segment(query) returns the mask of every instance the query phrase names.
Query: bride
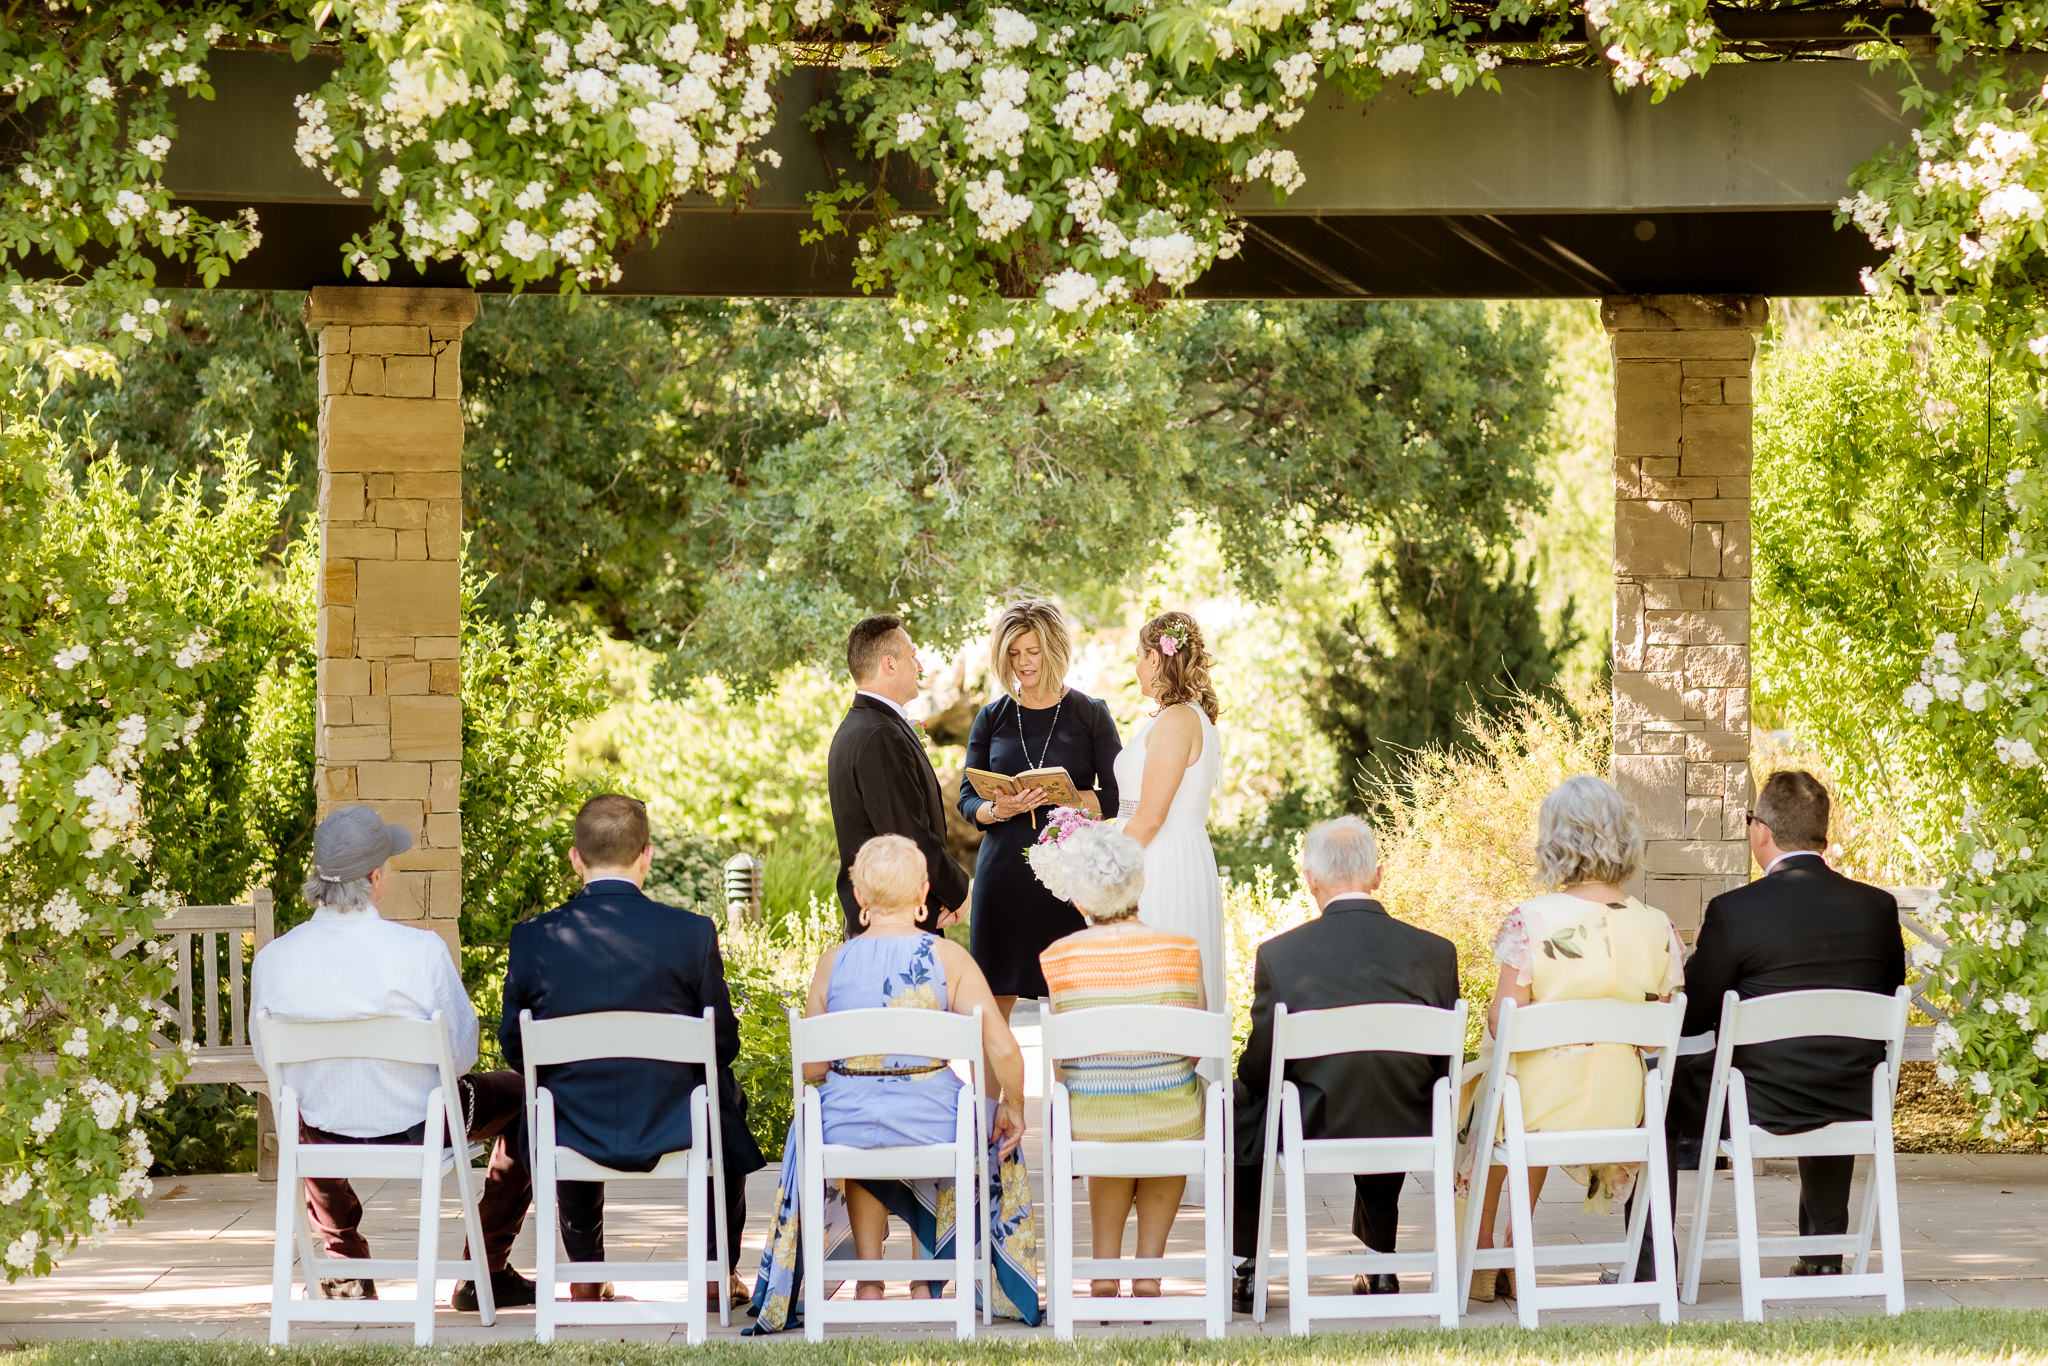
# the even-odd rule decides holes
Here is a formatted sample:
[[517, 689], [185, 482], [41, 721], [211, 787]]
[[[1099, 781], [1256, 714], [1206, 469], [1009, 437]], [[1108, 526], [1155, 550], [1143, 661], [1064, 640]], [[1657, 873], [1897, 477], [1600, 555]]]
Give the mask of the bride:
[[1208, 1009], [1228, 1010], [1224, 984], [1224, 940], [1222, 896], [1207, 826], [1220, 753], [1215, 718], [1220, 708], [1209, 677], [1210, 657], [1196, 622], [1186, 613], [1171, 610], [1147, 622], [1140, 630], [1137, 675], [1143, 693], [1159, 709], [1114, 760], [1124, 832], [1145, 848], [1145, 879], [1137, 913], [1146, 926], [1195, 938], [1199, 947]]

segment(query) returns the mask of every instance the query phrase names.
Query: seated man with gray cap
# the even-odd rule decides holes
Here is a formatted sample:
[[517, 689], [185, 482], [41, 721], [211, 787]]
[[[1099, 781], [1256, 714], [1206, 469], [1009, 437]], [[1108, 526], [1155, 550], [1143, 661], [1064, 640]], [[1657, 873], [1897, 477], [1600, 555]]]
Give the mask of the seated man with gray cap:
[[[355, 806], [335, 810], [318, 826], [304, 895], [313, 917], [265, 946], [253, 963], [251, 1012], [286, 1021], [325, 1022], [387, 1017], [430, 1019], [438, 1010], [447, 1024], [457, 1066], [473, 1067], [478, 1055], [478, 1020], [444, 940], [429, 930], [382, 919], [377, 907], [388, 887], [387, 861], [413, 847], [407, 830], [384, 822], [371, 807]], [[424, 1138], [423, 1109], [440, 1080], [430, 1067], [374, 1060], [332, 1060], [287, 1065], [285, 1079], [299, 1095], [301, 1143], [416, 1144]], [[527, 1202], [524, 1186], [504, 1179], [517, 1165], [499, 1137], [479, 1204], [495, 1301], [499, 1308], [534, 1304], [533, 1282], [509, 1267], [509, 1256]], [[358, 1227], [363, 1209], [346, 1178], [306, 1180], [309, 1221], [330, 1257], [365, 1258], [371, 1253]], [[457, 1085], [470, 1139], [497, 1137], [521, 1112], [524, 1085], [519, 1072], [506, 1070], [460, 1077]], [[332, 1279], [321, 1282], [330, 1298], [376, 1298], [375, 1285], [368, 1279]], [[455, 1308], [474, 1309], [474, 1288], [466, 1282], [455, 1288]]]

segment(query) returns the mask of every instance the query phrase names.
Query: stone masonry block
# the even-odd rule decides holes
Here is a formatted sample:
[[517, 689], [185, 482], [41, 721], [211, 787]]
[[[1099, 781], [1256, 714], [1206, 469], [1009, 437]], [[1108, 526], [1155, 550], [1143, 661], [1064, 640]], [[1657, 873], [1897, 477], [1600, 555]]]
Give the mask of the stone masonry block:
[[459, 659], [459, 638], [453, 634], [435, 637], [422, 636], [417, 639], [412, 653], [414, 658], [431, 660], [436, 659]]
[[1615, 497], [1619, 499], [1640, 497], [1643, 458], [1635, 456], [1620, 455], [1615, 458], [1614, 465]]
[[319, 662], [317, 673], [319, 693], [324, 696], [358, 697], [370, 694], [370, 670], [367, 662], [359, 659], [324, 659]]
[[1749, 614], [1745, 611], [1703, 611], [1692, 615], [1690, 622], [1691, 628], [1686, 643], [1698, 645], [1746, 644], [1749, 636]]
[[1680, 369], [1676, 363], [1616, 363], [1614, 380], [1616, 449], [1620, 454], [1665, 456], [1674, 454], [1680, 434]]
[[[425, 813], [423, 801], [402, 799], [371, 799], [363, 797], [364, 804], [369, 806], [387, 823], [398, 825], [412, 835], [416, 848], [424, 838]], [[413, 865], [408, 855], [399, 855], [393, 861], [394, 869], [411, 870]]]
[[329, 354], [339, 353], [346, 354], [350, 349], [350, 328], [343, 326], [330, 326], [319, 329], [319, 351], [323, 357]]
[[426, 524], [428, 504], [423, 500], [395, 498], [379, 499], [374, 509], [376, 525], [397, 530], [422, 530]]
[[1690, 568], [1690, 513], [1683, 502], [1623, 502], [1618, 503], [1615, 510], [1616, 574], [1645, 578], [1686, 576]]
[[1653, 878], [1660, 873], [1703, 876], [1722, 875], [1739, 875], [1747, 871], [1749, 854], [1746, 842], [1711, 840], [1683, 840], [1649, 839], [1645, 847], [1645, 869]]
[[1673, 756], [1616, 755], [1613, 762], [1613, 780], [1618, 791], [1636, 805], [1642, 830], [1646, 839], [1674, 839], [1680, 836], [1683, 824], [1685, 768], [1683, 760]]
[[1692, 527], [1689, 567], [1692, 575], [1699, 578], [1711, 578], [1719, 576], [1721, 569], [1721, 547], [1720, 524], [1696, 523]]
[[423, 561], [428, 559], [426, 534], [424, 530], [412, 530], [396, 532], [396, 558], [402, 561]]
[[1751, 379], [1747, 375], [1739, 377], [1728, 377], [1723, 380], [1724, 401], [1732, 404], [1736, 403], [1747, 404], [1752, 402], [1753, 392]]
[[1613, 648], [1614, 668], [1618, 671], [1640, 670], [1643, 665], [1642, 653], [1644, 648], [1644, 593], [1642, 587], [1627, 583], [1616, 583], [1614, 591]]
[[1647, 643], [1652, 646], [1685, 644], [1689, 633], [1689, 614], [1682, 611], [1645, 611], [1644, 622]]
[[431, 780], [430, 765], [421, 763], [392, 762], [358, 764], [358, 781], [361, 797], [365, 800], [401, 800], [425, 803], [429, 800]]
[[453, 637], [459, 633], [460, 595], [458, 566], [451, 561], [386, 561], [362, 563], [358, 568], [358, 629], [366, 634], [377, 633]]
[[459, 848], [461, 841], [460, 813], [452, 812], [438, 813], [429, 813], [426, 817], [426, 842], [431, 848]]
[[[1708, 610], [1723, 611], [1749, 611], [1751, 600], [1749, 581], [1745, 578], [1716, 580], [1706, 584], [1707, 599], [1706, 606]], [[1724, 562], [1727, 553], [1724, 548]]]
[[1675, 645], [1646, 647], [1642, 672], [1680, 674], [1683, 668], [1683, 647]]
[[460, 344], [455, 341], [435, 342], [434, 396], [443, 399], [460, 399], [461, 393]]
[[352, 329], [351, 351], [357, 355], [371, 354], [383, 356], [397, 355], [427, 357], [431, 355], [429, 334], [424, 326], [380, 325], [376, 326], [357, 326]]
[[1683, 610], [1701, 610], [1705, 605], [1707, 586], [1693, 579], [1646, 580], [1642, 585], [1646, 607], [1651, 609], [1668, 611]]
[[404, 856], [406, 866], [413, 869], [430, 871], [459, 870], [461, 865], [461, 852], [459, 848], [442, 848], [427, 844], [421, 844]]
[[391, 696], [423, 695], [430, 691], [431, 665], [423, 660], [391, 661], [386, 668], [386, 691]]
[[1669, 721], [1682, 718], [1684, 711], [1681, 682], [1677, 676], [1633, 673], [1615, 673], [1613, 680], [1616, 721], [1627, 720], [1637, 722]]
[[352, 558], [376, 561], [392, 559], [395, 547], [394, 535], [391, 531], [372, 527], [355, 527], [330, 525], [323, 531], [323, 554], [330, 561], [337, 558]]
[[1701, 840], [1719, 842], [1722, 837], [1722, 807], [1718, 798], [1688, 797], [1685, 804], [1685, 839], [1690, 840]]
[[317, 625], [317, 650], [323, 658], [354, 656], [354, 608], [327, 607], [319, 610]]
[[323, 467], [337, 471], [459, 471], [463, 435], [460, 405], [448, 401], [343, 395], [330, 399], [321, 442]]
[[460, 471], [439, 472], [405, 472], [392, 475], [393, 486], [391, 496], [410, 499], [459, 499], [462, 491]]
[[324, 515], [332, 522], [356, 522], [364, 519], [366, 505], [364, 480], [360, 474], [323, 473], [321, 477], [321, 504]]
[[354, 716], [355, 723], [359, 725], [375, 724], [388, 727], [390, 718], [389, 698], [381, 695], [354, 698], [355, 709]]
[[354, 606], [356, 591], [356, 561], [352, 559], [329, 560], [322, 568], [319, 583], [319, 602], [323, 605]]
[[351, 358], [345, 351], [322, 354], [319, 360], [318, 381], [320, 394], [329, 395], [348, 392], [351, 372]]
[[398, 923], [417, 924], [425, 919], [428, 894], [427, 885], [428, 874], [408, 871], [399, 871], [395, 866], [387, 876], [387, 888], [384, 899], [379, 903], [379, 914], [384, 919]]
[[1749, 679], [1749, 648], [1743, 645], [1689, 646], [1685, 652], [1684, 681], [1686, 686], [1721, 687], [1747, 686]]
[[460, 553], [461, 537], [461, 506], [458, 498], [446, 498], [433, 500], [428, 506], [426, 533], [428, 557], [434, 559], [453, 559]]
[[1747, 579], [1751, 573], [1751, 532], [1749, 522], [1744, 522], [1725, 524], [1723, 535], [1723, 553], [1722, 574], [1727, 577]]
[[1720, 807], [1722, 815], [1720, 838], [1727, 840], [1747, 840], [1747, 818], [1748, 810], [1745, 805], [1724, 803]]
[[451, 871], [443, 870], [429, 874], [431, 886], [431, 916], [437, 922], [453, 924], [459, 920], [462, 902], [461, 889], [462, 879], [459, 870]]
[[1715, 705], [1716, 695], [1714, 690], [1687, 688], [1682, 693], [1686, 709], [1685, 714], [1687, 719], [1718, 724], [1719, 719], [1718, 712], [1709, 710]]
[[389, 473], [369, 473], [364, 476], [367, 498], [374, 514], [374, 505], [383, 500], [395, 497], [395, 477]]
[[[1749, 520], [1752, 508], [1748, 498], [1704, 497], [1696, 500], [1691, 511], [1696, 522], [1737, 522]], [[1716, 480], [1717, 484], [1726, 481]]]
[[1704, 896], [1702, 879], [1688, 876], [1646, 876], [1640, 897], [1646, 904], [1663, 912], [1688, 943], [1696, 932], [1703, 917]]
[[1747, 476], [1720, 476], [1718, 496], [1722, 499], [1749, 501], [1751, 497], [1751, 478]]
[[1722, 776], [1719, 766], [1703, 764], [1686, 764], [1684, 768], [1684, 793], [1687, 798], [1702, 797], [1712, 797], [1718, 802], [1721, 797], [1723, 785]]
[[316, 785], [316, 800], [320, 805], [352, 802], [357, 799], [356, 767], [350, 766], [327, 766], [321, 768]]
[[352, 395], [377, 396], [385, 395], [385, 358], [380, 355], [358, 355], [352, 357], [352, 363], [349, 388], [345, 391]]
[[1637, 360], [1677, 360], [1712, 359], [1749, 361], [1754, 356], [1755, 340], [1748, 332], [1675, 331], [1671, 332], [1617, 332], [1612, 337], [1613, 354], [1617, 362]]
[[[356, 652], [359, 656], [373, 661], [373, 669], [383, 661], [412, 658], [415, 636], [406, 632], [377, 632], [373, 633], [358, 633]], [[381, 696], [383, 690], [381, 683], [375, 680], [382, 675], [376, 675], [373, 679], [373, 690]]]
[[1641, 724], [1616, 723], [1614, 745], [1616, 756], [1671, 755], [1682, 757], [1684, 748], [1683, 736], [1650, 730]]
[[461, 778], [461, 764], [457, 762], [439, 762], [431, 764], [431, 780], [427, 808], [430, 812], [459, 810]]
[[1719, 440], [1749, 442], [1753, 431], [1753, 410], [1750, 405], [1719, 404], [1683, 407], [1680, 435], [1687, 440]]
[[1750, 738], [1746, 732], [1735, 732], [1720, 726], [1710, 726], [1687, 737], [1686, 756], [1689, 762], [1707, 764], [1731, 761], [1746, 756], [1750, 746]]
[[460, 662], [453, 660], [430, 661], [430, 692], [440, 695], [460, 695]]
[[391, 754], [391, 741], [387, 728], [375, 726], [365, 727], [348, 726], [344, 727], [323, 727], [320, 731], [320, 755], [328, 763], [349, 763], [388, 759]]
[[346, 696], [320, 695], [316, 700], [316, 720], [318, 725], [325, 727], [346, 727], [354, 724], [356, 720], [352, 703], [356, 700]]
[[1747, 477], [1753, 465], [1753, 450], [1749, 438], [1739, 440], [1718, 438], [1689, 439], [1681, 443], [1680, 459], [1683, 473], [1687, 476], [1710, 477], [1715, 480], [1718, 494], [1720, 479], [1731, 476]]
[[1611, 333], [1630, 331], [1669, 331], [1754, 333], [1762, 330], [1768, 323], [1768, 300], [1761, 294], [1632, 294], [1607, 296], [1601, 300], [1601, 323]]
[[1684, 378], [1681, 385], [1681, 400], [1685, 405], [1718, 404], [1723, 402], [1723, 386], [1720, 378]]
[[415, 760], [459, 760], [461, 756], [461, 705], [459, 697], [425, 696], [394, 696], [392, 700], [391, 757]]
[[1711, 358], [1690, 358], [1682, 361], [1682, 373], [1686, 378], [1702, 377], [1745, 378], [1750, 376], [1752, 369], [1751, 359]]
[[402, 324], [449, 330], [449, 335], [456, 336], [477, 316], [478, 302], [475, 292], [462, 288], [378, 285], [317, 286], [307, 293], [302, 314], [305, 325], [324, 334], [335, 329], [372, 324]]
[[435, 398], [435, 362], [433, 357], [426, 355], [393, 355], [387, 359], [385, 367], [385, 392], [394, 397], [419, 398]]
[[1668, 479], [1645, 478], [1642, 482], [1642, 497], [1649, 499], [1661, 499], [1690, 501], [1711, 499], [1719, 492], [1719, 479], [1711, 477], [1684, 476]]
[[1669, 479], [1679, 477], [1679, 460], [1674, 456], [1666, 457], [1643, 457], [1640, 461], [1641, 477], [1645, 479]]

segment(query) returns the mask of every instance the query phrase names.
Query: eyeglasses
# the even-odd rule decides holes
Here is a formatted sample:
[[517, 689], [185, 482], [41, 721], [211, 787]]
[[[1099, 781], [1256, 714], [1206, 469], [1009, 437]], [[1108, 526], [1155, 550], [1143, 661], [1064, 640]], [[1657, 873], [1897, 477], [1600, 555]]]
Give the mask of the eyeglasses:
[[1767, 830], [1770, 829], [1767, 823], [1762, 821], [1755, 813], [1753, 809], [1745, 811], [1745, 816], [1746, 824], [1751, 825], [1763, 825]]

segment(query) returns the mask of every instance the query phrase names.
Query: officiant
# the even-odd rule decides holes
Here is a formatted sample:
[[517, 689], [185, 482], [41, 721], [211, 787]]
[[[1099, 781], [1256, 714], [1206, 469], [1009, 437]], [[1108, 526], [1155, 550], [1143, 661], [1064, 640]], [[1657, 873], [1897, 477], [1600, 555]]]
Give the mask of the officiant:
[[[1004, 609], [992, 636], [989, 675], [999, 694], [976, 715], [968, 744], [966, 767], [1012, 776], [1044, 768], [1064, 768], [1088, 815], [1117, 814], [1118, 798], [1113, 765], [1122, 743], [1106, 704], [1067, 686], [1066, 677], [1073, 642], [1061, 611], [1049, 601], [1023, 600]], [[972, 889], [970, 948], [1006, 1020], [1018, 997], [1043, 998], [1047, 991], [1038, 955], [1053, 942], [1085, 927], [1083, 918], [1071, 903], [1054, 898], [1033, 874], [1025, 854], [1043, 830], [1050, 803], [1045, 791], [1033, 787], [991, 800], [978, 795], [969, 777], [962, 777], [958, 810], [985, 830]]]

